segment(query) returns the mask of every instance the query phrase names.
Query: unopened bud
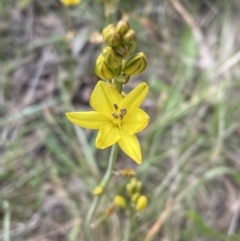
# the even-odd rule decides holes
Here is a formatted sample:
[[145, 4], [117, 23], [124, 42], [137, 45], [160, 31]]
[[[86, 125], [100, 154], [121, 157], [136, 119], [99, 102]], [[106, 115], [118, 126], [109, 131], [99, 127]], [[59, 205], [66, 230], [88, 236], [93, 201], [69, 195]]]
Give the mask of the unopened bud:
[[130, 43], [131, 43], [135, 41], [136, 41], [136, 39], [135, 32], [131, 29], [129, 30], [128, 31], [123, 37], [123, 42], [127, 44]]
[[138, 192], [136, 193], [134, 193], [131, 197], [131, 201], [132, 203], [136, 203], [137, 202], [140, 195], [140, 193]]
[[103, 191], [102, 187], [98, 186], [94, 188], [96, 189], [93, 190], [93, 194], [97, 196], [102, 194], [103, 192]]
[[76, 4], [80, 3], [81, 0], [60, 0], [64, 5], [69, 6], [78, 5]]
[[112, 68], [116, 68], [121, 64], [123, 57], [116, 52], [115, 52], [113, 48], [108, 46], [103, 49], [103, 55], [104, 59], [108, 66]]
[[148, 204], [148, 200], [146, 196], [140, 196], [137, 201], [136, 208], [137, 211], [141, 211], [145, 209], [146, 208]]
[[122, 209], [126, 208], [127, 204], [125, 198], [119, 195], [118, 195], [114, 197], [114, 203], [121, 208], [124, 208]]
[[126, 190], [128, 195], [130, 196], [134, 194], [134, 191], [135, 187], [130, 183], [129, 182], [126, 186]]
[[136, 43], [135, 42], [128, 44], [120, 45], [116, 47], [114, 47], [114, 50], [119, 54], [123, 56], [126, 56], [134, 52], [134, 51], [136, 47]]
[[125, 35], [130, 28], [129, 24], [125, 21], [121, 20], [117, 23], [116, 30], [120, 35]]
[[121, 44], [121, 39], [119, 34], [116, 29], [116, 26], [112, 24], [109, 25], [103, 29], [102, 34], [103, 34], [103, 38], [107, 45], [112, 46], [110, 47], [114, 47], [117, 46]]
[[103, 55], [101, 55], [97, 58], [96, 63], [95, 71], [96, 75], [97, 75], [101, 78], [109, 80], [113, 78], [115, 74], [113, 70], [108, 66], [104, 60], [104, 59]]
[[146, 58], [143, 52], [141, 52], [133, 56], [128, 60], [124, 66], [123, 71], [125, 74], [130, 75], [137, 75], [141, 73], [145, 69], [147, 65]]
[[121, 172], [122, 176], [127, 177], [132, 177], [136, 176], [136, 174], [135, 170], [128, 168], [126, 169], [121, 170]]

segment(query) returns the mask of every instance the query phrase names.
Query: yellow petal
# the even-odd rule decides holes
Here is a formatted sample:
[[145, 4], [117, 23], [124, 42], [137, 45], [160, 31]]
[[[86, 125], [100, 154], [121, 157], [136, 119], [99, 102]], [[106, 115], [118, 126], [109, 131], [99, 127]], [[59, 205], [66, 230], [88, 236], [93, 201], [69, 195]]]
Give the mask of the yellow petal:
[[100, 129], [100, 126], [109, 124], [110, 120], [109, 118], [97, 112], [93, 111], [88, 111], [90, 112], [72, 112], [66, 113], [67, 118], [73, 123], [85, 128], [92, 129]]
[[123, 108], [127, 108], [128, 112], [131, 109], [138, 108], [142, 103], [146, 96], [148, 92], [149, 86], [144, 82], [140, 84], [135, 88], [126, 96], [122, 102], [121, 107]]
[[111, 115], [115, 110], [113, 106], [113, 104], [117, 104], [119, 106], [123, 98], [114, 87], [114, 86], [108, 83], [102, 82], [104, 81], [99, 81], [94, 89], [90, 98], [90, 104], [93, 109], [105, 115], [110, 117]]
[[100, 130], [97, 136], [96, 141], [96, 147], [102, 149], [103, 149], [112, 145], [116, 143], [121, 137], [119, 130], [119, 128], [112, 125], [113, 124], [107, 124], [109, 125], [102, 126], [101, 125]]
[[142, 130], [148, 125], [150, 117], [149, 119], [149, 116], [144, 111], [139, 108], [138, 108], [131, 110], [131, 113], [127, 112], [126, 116], [124, 117], [124, 121], [122, 127], [125, 130], [131, 135], [141, 131]]
[[140, 144], [136, 136], [135, 135], [131, 135], [127, 133], [127, 132], [122, 129], [121, 130], [121, 139], [119, 139], [118, 143], [120, 147], [123, 151], [127, 155], [139, 164], [143, 163], [142, 162], [142, 158]]

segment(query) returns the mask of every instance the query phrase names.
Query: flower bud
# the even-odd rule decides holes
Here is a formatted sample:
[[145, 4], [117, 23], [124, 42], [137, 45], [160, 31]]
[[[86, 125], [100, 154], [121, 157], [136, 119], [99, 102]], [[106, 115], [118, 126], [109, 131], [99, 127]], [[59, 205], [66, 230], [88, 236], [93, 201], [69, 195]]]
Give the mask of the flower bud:
[[104, 61], [106, 62], [109, 67], [113, 68], [113, 69], [118, 67], [121, 64], [123, 57], [117, 53], [116, 53], [112, 47], [106, 47], [103, 49], [103, 53]]
[[116, 26], [112, 24], [109, 25], [103, 29], [102, 34], [103, 34], [103, 38], [107, 45], [112, 46], [112, 47], [117, 46], [121, 44], [121, 39], [119, 34], [116, 29]]
[[131, 197], [131, 202], [133, 203], [137, 203], [138, 199], [140, 195], [140, 193], [138, 192], [136, 193], [134, 193]]
[[142, 196], [139, 197], [137, 201], [136, 208], [137, 211], [141, 211], [145, 209], [146, 208], [148, 204], [148, 200], [147, 197], [142, 195]]
[[120, 35], [125, 35], [130, 28], [129, 24], [125, 21], [123, 20], [121, 20], [117, 23], [116, 30]]
[[123, 70], [123, 74], [124, 73], [128, 75], [137, 75], [141, 73], [145, 69], [147, 65], [146, 58], [143, 52], [141, 52], [133, 56], [128, 60], [124, 66]]
[[123, 37], [123, 42], [127, 44], [137, 41], [136, 40], [135, 32], [131, 29], [129, 30], [128, 31]]
[[139, 180], [136, 184], [135, 188], [136, 192], [140, 192], [142, 188], [142, 184]]
[[64, 5], [69, 6], [78, 5], [76, 4], [80, 3], [81, 0], [60, 0]]
[[121, 170], [121, 175], [125, 177], [132, 177], [136, 176], [136, 174], [135, 170], [129, 168]]
[[134, 194], [134, 191], [135, 187], [130, 183], [129, 182], [126, 186], [126, 190], [128, 195], [130, 196]]
[[97, 196], [102, 194], [103, 192], [103, 191], [102, 187], [98, 186], [94, 188], [96, 189], [93, 190], [93, 194]]
[[113, 78], [115, 74], [113, 70], [108, 66], [104, 60], [104, 59], [103, 55], [99, 55], [96, 61], [95, 73], [101, 78], [109, 80]]
[[123, 44], [116, 47], [114, 47], [114, 50], [119, 54], [123, 56], [126, 56], [132, 53], [134, 52], [132, 51], [134, 51], [136, 47], [136, 43], [134, 42], [132, 43], [123, 45]]
[[126, 208], [127, 204], [125, 198], [119, 195], [116, 195], [114, 198], [114, 203], [121, 208], [124, 208], [122, 209]]

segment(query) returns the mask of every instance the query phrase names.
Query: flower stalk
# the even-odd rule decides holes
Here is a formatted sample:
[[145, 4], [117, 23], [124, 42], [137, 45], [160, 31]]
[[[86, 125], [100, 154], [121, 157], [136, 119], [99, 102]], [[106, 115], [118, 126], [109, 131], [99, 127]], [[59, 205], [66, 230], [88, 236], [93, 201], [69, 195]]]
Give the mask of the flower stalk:
[[[106, 172], [101, 182], [100, 183], [100, 187], [104, 190], [107, 186], [111, 178], [112, 173], [117, 156], [118, 152], [118, 145], [116, 144], [112, 146], [108, 164], [108, 167]], [[100, 201], [102, 195], [98, 195], [100, 196], [95, 196], [95, 197], [91, 205], [86, 218], [85, 227], [88, 237], [90, 241], [94, 241], [94, 239], [91, 230], [91, 221], [94, 213], [97, 208]]]

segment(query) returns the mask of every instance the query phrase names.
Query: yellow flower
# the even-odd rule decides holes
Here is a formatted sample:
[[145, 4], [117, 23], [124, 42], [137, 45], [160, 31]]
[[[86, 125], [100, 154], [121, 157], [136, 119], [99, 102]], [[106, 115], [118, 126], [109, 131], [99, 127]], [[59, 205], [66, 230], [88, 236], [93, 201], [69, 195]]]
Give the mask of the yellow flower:
[[80, 3], [81, 0], [60, 0], [63, 4], [67, 6], [76, 5], [79, 3]]
[[146, 96], [148, 91], [148, 86], [146, 83], [142, 83], [130, 92], [125, 98], [121, 96], [112, 84], [99, 81], [92, 93], [90, 100], [90, 105], [96, 111], [82, 112], [74, 112], [66, 113], [67, 118], [73, 123], [85, 128], [92, 129], [100, 129], [96, 139], [96, 147], [102, 149], [106, 148], [116, 143], [117, 143], [126, 154], [139, 164], [142, 164], [142, 158], [140, 144], [135, 134], [141, 131], [148, 125], [149, 117], [144, 111], [139, 108]]

